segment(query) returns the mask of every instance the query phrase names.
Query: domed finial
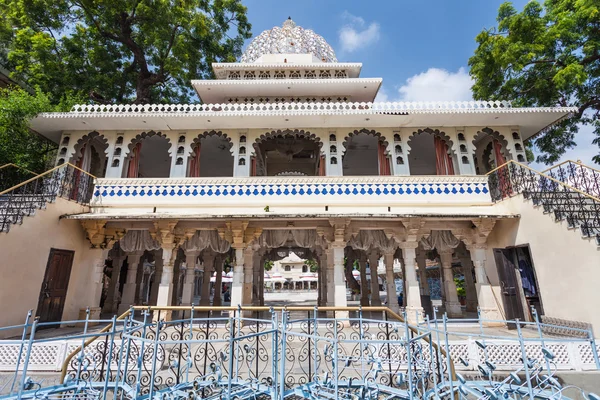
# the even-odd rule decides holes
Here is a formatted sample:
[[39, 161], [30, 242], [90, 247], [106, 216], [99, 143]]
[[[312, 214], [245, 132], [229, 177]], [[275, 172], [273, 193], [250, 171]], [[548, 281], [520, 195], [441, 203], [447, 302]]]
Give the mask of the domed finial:
[[283, 28], [286, 28], [291, 29], [295, 27], [297, 27], [296, 26], [295, 22], [290, 18], [292, 17], [288, 17], [288, 19], [282, 24]]

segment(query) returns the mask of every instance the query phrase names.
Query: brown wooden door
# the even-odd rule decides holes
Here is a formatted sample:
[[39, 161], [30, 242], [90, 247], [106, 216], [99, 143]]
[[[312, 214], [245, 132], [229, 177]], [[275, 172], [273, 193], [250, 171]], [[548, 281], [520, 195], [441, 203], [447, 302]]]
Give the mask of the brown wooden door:
[[[494, 254], [500, 282], [501, 291], [504, 307], [506, 320], [513, 320], [519, 318], [522, 322], [524, 319], [524, 315], [518, 286], [514, 260], [514, 249], [494, 249]], [[516, 329], [515, 324], [508, 324], [508, 329]]]
[[41, 322], [51, 322], [60, 321], [62, 317], [73, 260], [74, 252], [66, 250], [51, 249], [41, 290], [36, 314], [39, 318]]

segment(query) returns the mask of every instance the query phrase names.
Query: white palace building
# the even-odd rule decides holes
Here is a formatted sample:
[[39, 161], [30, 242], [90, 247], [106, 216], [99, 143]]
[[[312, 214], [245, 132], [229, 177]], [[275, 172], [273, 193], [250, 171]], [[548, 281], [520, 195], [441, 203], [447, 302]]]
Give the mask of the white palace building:
[[[75, 321], [89, 307], [93, 315], [122, 313], [132, 305], [224, 305], [220, 281], [211, 287], [211, 277], [229, 276], [231, 305], [264, 305], [265, 262], [282, 260], [292, 253], [318, 264], [318, 306], [385, 305], [396, 311], [404, 306], [412, 322], [432, 312], [428, 275], [440, 277], [443, 310], [453, 319], [478, 310], [487, 323], [514, 318], [531, 321], [533, 307], [543, 318], [591, 326], [600, 333], [600, 253], [598, 249], [598, 191], [556, 173], [564, 164], [541, 174], [527, 168], [524, 144], [576, 110], [568, 107], [519, 108], [497, 101], [393, 103], [374, 102], [383, 79], [361, 76], [361, 63], [339, 63], [330, 45], [319, 35], [288, 20], [283, 25], [261, 33], [251, 42], [238, 63], [213, 63], [215, 79], [191, 81], [201, 102], [194, 104], [130, 105], [77, 105], [69, 112], [39, 114], [31, 128], [60, 145], [55, 170], [15, 188], [3, 188], [0, 221], [0, 305], [0, 325], [21, 324], [29, 308], [43, 321]], [[457, 281], [464, 282], [464, 297], [457, 292]], [[396, 287], [394, 278], [402, 278], [403, 287]], [[357, 264], [363, 276], [352, 272]]]

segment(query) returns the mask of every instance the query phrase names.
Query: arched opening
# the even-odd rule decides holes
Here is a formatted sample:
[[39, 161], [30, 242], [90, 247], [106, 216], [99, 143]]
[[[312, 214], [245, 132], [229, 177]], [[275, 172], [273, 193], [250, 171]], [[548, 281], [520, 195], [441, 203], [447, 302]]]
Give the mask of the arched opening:
[[[71, 157], [69, 162], [97, 177], [104, 177], [105, 175], [108, 159], [106, 151], [108, 147], [108, 142], [104, 137], [97, 132], [92, 132], [83, 136], [75, 145], [73, 154]], [[65, 150], [64, 155], [61, 148], [61, 156], [66, 155], [66, 148]]]
[[283, 131], [273, 131], [264, 135], [257, 139], [253, 146], [255, 150], [255, 160], [256, 164], [255, 173], [258, 176], [283, 176], [292, 171], [308, 176], [312, 176], [325, 175], [324, 155], [323, 157], [320, 150], [322, 143], [316, 135], [300, 130], [285, 130]]
[[477, 161], [476, 168], [478, 174], [485, 174], [490, 171], [499, 166], [505, 164], [508, 160], [512, 158], [507, 149], [508, 143], [503, 135], [489, 128], [484, 128], [476, 134], [473, 141], [473, 145], [475, 146], [475, 154]]
[[404, 165], [404, 160], [401, 156], [397, 156], [399, 157], [396, 157], [396, 164], [399, 165]]
[[350, 133], [346, 138], [343, 145], [346, 148], [342, 158], [343, 175], [348, 176], [381, 175], [391, 175], [391, 170], [389, 156], [387, 153], [387, 143], [379, 132], [364, 129]]
[[128, 168], [124, 171], [124, 175], [129, 178], [162, 178], [170, 176], [171, 158], [169, 154], [170, 142], [161, 132], [149, 131], [136, 136], [129, 145], [129, 153], [127, 157], [128, 163]]
[[187, 176], [194, 177], [233, 177], [234, 158], [231, 152], [232, 143], [227, 135], [221, 132], [212, 131], [204, 133], [194, 140], [191, 153], [189, 159]]
[[408, 156], [411, 175], [454, 175], [457, 168], [455, 166], [455, 157], [452, 151], [452, 144], [448, 136], [443, 132], [427, 128], [413, 133], [409, 141], [409, 145], [410, 151]]

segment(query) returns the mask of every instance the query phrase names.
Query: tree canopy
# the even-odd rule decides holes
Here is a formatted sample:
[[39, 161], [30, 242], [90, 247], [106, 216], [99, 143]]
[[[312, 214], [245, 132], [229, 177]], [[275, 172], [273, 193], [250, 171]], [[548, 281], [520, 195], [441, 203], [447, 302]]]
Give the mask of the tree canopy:
[[3, 11], [0, 23], [0, 48], [4, 50], [9, 69], [14, 70], [13, 77], [33, 87], [39, 87], [55, 105], [66, 91], [82, 94], [99, 103], [165, 103], [189, 101], [191, 96], [190, 80], [208, 78], [211, 74], [211, 62], [232, 62], [239, 56], [244, 40], [250, 36], [250, 27], [246, 15], [246, 9], [239, 0], [0, 0], [0, 7]]
[[[474, 98], [484, 100], [511, 100], [515, 106], [576, 106], [578, 111], [534, 140], [539, 151], [538, 160], [547, 164], [555, 162], [569, 149], [576, 146], [574, 138], [580, 124], [593, 124], [596, 137], [592, 143], [600, 146], [600, 5], [597, 0], [546, 0], [542, 6], [538, 1], [529, 1], [519, 13], [509, 1], [500, 6], [497, 19], [498, 26], [481, 32], [476, 38], [478, 47], [469, 61], [471, 75], [475, 81], [473, 88]], [[600, 155], [596, 155], [593, 162], [600, 163]]]

